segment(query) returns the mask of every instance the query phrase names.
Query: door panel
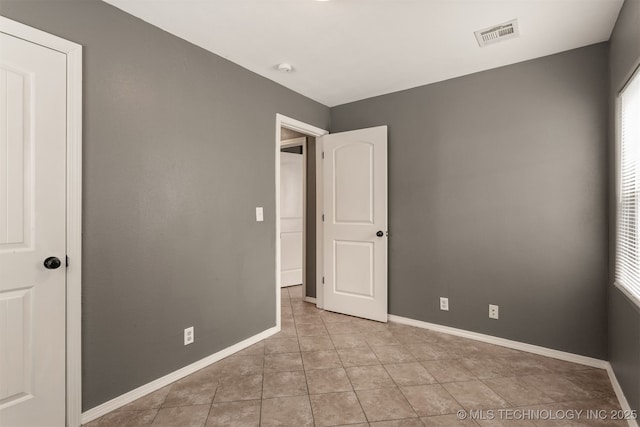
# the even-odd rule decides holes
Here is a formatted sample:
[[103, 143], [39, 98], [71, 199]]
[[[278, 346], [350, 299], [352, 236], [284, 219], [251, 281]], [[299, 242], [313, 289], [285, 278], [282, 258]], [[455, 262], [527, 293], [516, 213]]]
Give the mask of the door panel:
[[333, 184], [333, 201], [335, 224], [351, 223], [356, 224], [372, 224], [374, 212], [373, 199], [374, 183], [372, 177], [373, 173], [374, 147], [370, 142], [355, 141], [350, 144], [337, 147], [333, 153], [333, 161], [335, 178]]
[[[323, 166], [324, 208], [325, 213], [323, 246], [324, 250], [324, 309], [380, 321], [387, 322], [387, 126], [327, 135], [322, 137], [324, 156]], [[375, 235], [381, 230], [382, 236]]]
[[56, 269], [46, 269], [43, 264], [44, 259], [53, 255], [64, 263], [66, 252], [66, 56], [59, 52], [4, 34], [0, 36], [0, 426], [60, 426], [65, 424], [65, 326], [65, 292], [66, 274], [64, 265]]
[[301, 284], [303, 280], [303, 174], [303, 154], [280, 152], [281, 172], [280, 181], [281, 203], [280, 209], [281, 241], [281, 287]]
[[373, 279], [374, 253], [374, 244], [370, 242], [364, 242], [342, 241], [335, 240], [334, 245], [335, 285], [334, 283], [335, 293], [341, 295], [372, 299], [374, 298], [374, 283]]
[[26, 398], [31, 395], [31, 371], [32, 365], [26, 362], [33, 358], [30, 344], [31, 338], [31, 323], [32, 288], [15, 291], [0, 293], [0, 318], [7, 319], [7, 327], [0, 331], [0, 346], [2, 353], [2, 363], [0, 363], [0, 377], [3, 381], [0, 385], [0, 402], [10, 403], [14, 401]]
[[32, 84], [32, 77], [28, 74], [0, 65], [0, 95], [6, 102], [0, 103], [0, 129], [6, 130], [0, 137], [0, 150], [6, 156], [0, 170], [0, 244], [5, 246], [10, 244], [18, 246], [28, 243], [31, 225], [31, 213], [29, 203], [32, 195], [30, 186], [25, 186], [25, 181], [31, 176], [32, 166], [30, 155], [32, 151], [32, 142], [25, 133], [29, 132], [28, 122], [33, 113], [29, 95]]

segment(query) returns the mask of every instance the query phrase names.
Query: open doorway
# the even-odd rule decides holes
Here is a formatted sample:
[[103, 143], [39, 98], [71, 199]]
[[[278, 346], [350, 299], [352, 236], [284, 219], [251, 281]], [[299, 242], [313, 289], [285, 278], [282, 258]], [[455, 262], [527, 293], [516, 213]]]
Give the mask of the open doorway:
[[307, 154], [307, 135], [282, 127], [281, 132], [280, 155], [280, 217], [281, 277], [280, 288], [298, 285], [305, 285], [306, 281], [306, 232], [307, 202], [306, 198], [307, 188], [306, 166]]
[[[304, 299], [309, 302], [316, 303], [317, 263], [316, 237], [318, 215], [316, 211], [316, 164], [318, 157], [315, 137], [326, 135], [327, 131], [285, 116], [277, 114], [276, 119], [276, 265], [276, 284], [277, 296], [276, 300], [277, 326], [280, 327], [280, 312], [281, 286], [303, 284]], [[298, 181], [303, 185], [292, 193], [301, 194], [302, 203], [297, 209], [302, 211], [302, 221], [295, 213], [297, 208], [283, 205], [291, 202], [289, 189], [283, 188], [282, 175], [286, 181], [290, 175], [299, 175]], [[297, 221], [302, 223], [298, 234], [290, 232]], [[294, 166], [282, 163], [282, 157], [293, 159]], [[296, 258], [288, 258], [290, 250]]]
[[[289, 141], [299, 138], [307, 144], [305, 213], [315, 212], [314, 220], [308, 217], [303, 228], [304, 266], [304, 299], [322, 309], [383, 322], [388, 320], [387, 254], [388, 250], [387, 139], [388, 129], [386, 125], [331, 134], [325, 131], [278, 114], [276, 120], [276, 301], [277, 327], [280, 328], [281, 276], [281, 225], [280, 220], [282, 139]], [[318, 138], [311, 150], [311, 137]], [[302, 135], [288, 133], [290, 129]], [[309, 256], [314, 250], [317, 255]], [[309, 274], [315, 268], [316, 274]]]

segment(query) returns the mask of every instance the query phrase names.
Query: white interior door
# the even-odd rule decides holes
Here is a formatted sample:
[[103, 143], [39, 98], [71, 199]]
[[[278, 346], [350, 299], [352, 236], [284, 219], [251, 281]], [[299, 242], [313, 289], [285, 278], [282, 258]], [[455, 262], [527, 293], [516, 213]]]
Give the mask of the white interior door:
[[304, 170], [302, 154], [286, 152], [280, 152], [280, 159], [281, 165], [280, 186], [281, 204], [280, 208], [281, 268], [281, 287], [303, 284], [303, 225], [304, 205], [303, 174]]
[[[66, 245], [65, 241], [66, 114], [66, 54], [5, 34], [0, 34], [0, 426], [65, 426], [65, 269]], [[61, 265], [55, 269], [55, 260], [50, 260], [46, 269], [43, 261], [50, 257], [56, 257]]]
[[387, 322], [387, 126], [326, 135], [321, 138], [323, 146], [324, 230], [323, 234], [324, 262], [324, 309], [379, 321]]

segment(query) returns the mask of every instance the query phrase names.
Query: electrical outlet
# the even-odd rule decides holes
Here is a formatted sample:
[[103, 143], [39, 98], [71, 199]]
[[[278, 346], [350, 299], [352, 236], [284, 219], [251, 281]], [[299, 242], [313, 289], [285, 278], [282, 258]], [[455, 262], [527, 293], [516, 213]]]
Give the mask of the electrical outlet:
[[447, 311], [449, 310], [449, 303], [448, 298], [442, 297], [440, 297], [440, 310]]
[[489, 318], [494, 319], [499, 319], [499, 306], [497, 305], [489, 304]]
[[194, 328], [193, 326], [184, 329], [184, 344], [185, 346], [193, 343], [194, 341]]

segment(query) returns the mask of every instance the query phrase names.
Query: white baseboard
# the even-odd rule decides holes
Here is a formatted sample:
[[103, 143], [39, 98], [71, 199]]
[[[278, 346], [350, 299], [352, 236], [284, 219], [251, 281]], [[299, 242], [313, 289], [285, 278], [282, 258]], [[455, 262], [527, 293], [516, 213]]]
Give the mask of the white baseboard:
[[607, 361], [552, 349], [502, 338], [445, 326], [392, 315], [388, 316], [389, 321], [445, 333], [505, 347], [571, 362], [585, 365], [602, 369], [606, 369], [609, 364]]
[[237, 352], [242, 350], [278, 332], [279, 328], [276, 326], [262, 332], [193, 363], [117, 397], [82, 413], [81, 422], [85, 424], [138, 399], [146, 395], [170, 384]]
[[309, 303], [316, 304], [316, 298], [307, 296], [305, 296], [304, 299], [304, 301]]
[[[633, 411], [629, 404], [619, 383], [611, 365], [608, 361], [606, 369], [611, 383], [622, 410], [626, 413]], [[629, 419], [628, 422], [629, 427], [639, 427], [637, 419], [633, 420]]]

